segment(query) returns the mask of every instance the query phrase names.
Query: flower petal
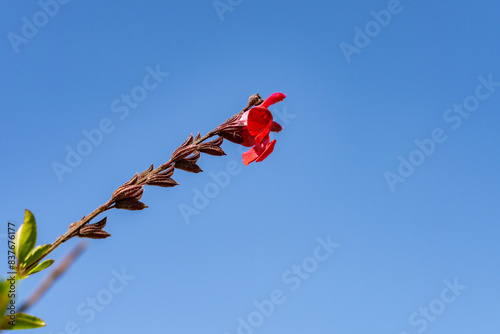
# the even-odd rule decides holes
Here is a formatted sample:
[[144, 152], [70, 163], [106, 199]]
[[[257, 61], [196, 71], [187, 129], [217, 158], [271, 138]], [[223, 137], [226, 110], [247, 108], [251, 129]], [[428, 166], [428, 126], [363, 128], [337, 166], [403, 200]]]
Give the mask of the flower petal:
[[250, 135], [254, 136], [257, 143], [260, 143], [269, 133], [273, 120], [272, 114], [268, 109], [260, 107], [255, 107], [250, 110], [248, 117], [247, 124], [247, 128]]
[[248, 124], [247, 123], [247, 122], [249, 111], [247, 111], [242, 114], [241, 114], [237, 120], [239, 122], [243, 124], [244, 125]]
[[243, 154], [242, 158], [245, 165], [247, 165], [254, 161], [259, 162], [265, 159], [273, 152], [276, 140], [270, 141], [269, 134], [264, 138], [263, 143], [257, 144], [248, 151]]
[[240, 134], [242, 137], [244, 141], [241, 145], [249, 147], [254, 146], [256, 142], [255, 143], [255, 138], [251, 135], [247, 129], [244, 129], [244, 130], [240, 132]]
[[270, 131], [275, 132], [279, 132], [283, 129], [281, 125], [273, 121], [271, 125]]
[[258, 154], [256, 152], [255, 147], [253, 147], [248, 151], [243, 153], [242, 157], [244, 165], [249, 165], [250, 163], [254, 161], [258, 158]]
[[258, 159], [257, 157], [256, 162], [259, 162], [264, 160], [265, 159], [273, 152], [275, 144], [276, 144], [276, 140], [274, 140], [272, 141], [266, 145], [264, 151], [260, 153]]
[[275, 103], [283, 101], [286, 96], [285, 94], [278, 92], [280, 93], [274, 93], [267, 98], [267, 99], [259, 106], [263, 108], [267, 108], [271, 105], [275, 104]]

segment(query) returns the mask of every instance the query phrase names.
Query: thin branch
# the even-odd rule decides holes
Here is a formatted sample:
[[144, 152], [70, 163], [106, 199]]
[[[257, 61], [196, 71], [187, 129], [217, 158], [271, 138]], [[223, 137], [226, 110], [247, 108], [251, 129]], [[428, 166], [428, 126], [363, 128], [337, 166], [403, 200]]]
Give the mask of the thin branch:
[[87, 247], [87, 242], [80, 242], [60, 263], [44, 280], [39, 286], [31, 295], [21, 306], [18, 311], [20, 313], [24, 312], [35, 304], [46, 292], [55, 282], [68, 268], [76, 259]]
[[[64, 242], [78, 235], [78, 231], [98, 215], [116, 206], [116, 198], [112, 197], [108, 202], [100, 206], [88, 215], [83, 217], [80, 221], [71, 224], [67, 232], [59, 237], [44, 254], [42, 254], [38, 260], [35, 261], [23, 271], [27, 272], [39, 264], [39, 262]], [[262, 103], [263, 101], [259, 94], [253, 94], [250, 98], [246, 107], [241, 111], [228, 120], [229, 120], [243, 113], [253, 107]], [[202, 137], [195, 139], [191, 145], [195, 146], [214, 136], [219, 134], [217, 127]], [[171, 166], [171, 165], [176, 162], [171, 159], [154, 170], [147, 172], [151, 175], [159, 174]], [[143, 178], [137, 182], [141, 185], [144, 185], [147, 178]], [[118, 189], [124, 187], [127, 183], [117, 188]]]
[[29, 272], [33, 268], [44, 258], [49, 254], [61, 244], [66, 241], [80, 228], [89, 222], [98, 215], [103, 212], [109, 209], [112, 202], [112, 199], [107, 202], [93, 211], [93, 212], [76, 223], [64, 234], [59, 237], [51, 246], [40, 258], [25, 269], [25, 272]]

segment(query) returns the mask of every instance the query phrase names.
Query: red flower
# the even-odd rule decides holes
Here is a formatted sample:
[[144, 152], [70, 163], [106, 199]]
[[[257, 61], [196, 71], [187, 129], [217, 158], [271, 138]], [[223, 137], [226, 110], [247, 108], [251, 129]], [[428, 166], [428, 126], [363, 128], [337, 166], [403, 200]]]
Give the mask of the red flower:
[[276, 140], [270, 141], [269, 135], [270, 131], [277, 132], [281, 131], [282, 127], [277, 123], [273, 121], [273, 117], [271, 113], [268, 109], [269, 106], [281, 101], [285, 98], [285, 94], [281, 93], [274, 93], [258, 106], [254, 107], [221, 125], [219, 132], [221, 136], [230, 141], [249, 147], [253, 146], [251, 149], [243, 154], [243, 161], [245, 166], [254, 161], [259, 162], [265, 159], [273, 151]]
[[243, 154], [242, 158], [245, 166], [254, 161], [258, 162], [263, 161], [266, 157], [270, 155], [274, 149], [275, 144], [276, 140], [269, 141], [269, 135], [267, 135], [263, 142], [257, 144], [248, 151]]

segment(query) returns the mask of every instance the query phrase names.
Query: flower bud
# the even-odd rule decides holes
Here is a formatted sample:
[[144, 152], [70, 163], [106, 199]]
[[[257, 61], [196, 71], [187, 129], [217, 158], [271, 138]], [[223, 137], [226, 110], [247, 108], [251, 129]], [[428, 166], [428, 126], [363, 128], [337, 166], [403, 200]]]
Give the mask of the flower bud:
[[147, 185], [165, 187], [173, 187], [180, 184], [176, 182], [176, 181], [169, 177], [165, 175], [161, 174], [160, 174], [149, 176], [146, 182]]
[[136, 200], [132, 198], [126, 198], [115, 202], [114, 207], [118, 209], [135, 210], [144, 210], [142, 209], [149, 207], [145, 205], [145, 204], [138, 200]]
[[189, 172], [194, 173], [198, 173], [203, 171], [196, 163], [189, 161], [185, 160], [182, 160], [175, 162], [175, 168]]
[[141, 185], [125, 185], [125, 184], [121, 186], [112, 194], [112, 198], [114, 202], [127, 198], [133, 198], [137, 200], [138, 200], [142, 197], [143, 191], [143, 186]]

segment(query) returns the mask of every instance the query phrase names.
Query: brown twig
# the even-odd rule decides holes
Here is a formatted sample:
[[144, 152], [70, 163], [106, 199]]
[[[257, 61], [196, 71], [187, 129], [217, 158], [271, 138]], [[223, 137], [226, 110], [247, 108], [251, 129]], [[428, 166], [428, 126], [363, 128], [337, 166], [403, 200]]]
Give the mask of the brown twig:
[[59, 264], [44, 280], [39, 286], [31, 295], [21, 306], [18, 311], [20, 313], [24, 312], [38, 301], [54, 283], [68, 268], [76, 259], [87, 247], [87, 242], [80, 242]]
[[103, 205], [94, 210], [92, 213], [82, 219], [71, 227], [65, 234], [61, 235], [41, 257], [36, 261], [31, 264], [33, 265], [28, 266], [25, 271], [28, 272], [37, 265], [44, 258], [49, 254], [61, 244], [66, 241], [79, 229], [89, 222], [98, 215], [103, 212], [109, 209], [108, 207], [111, 205], [112, 201], [110, 200]]
[[[165, 187], [170, 187], [178, 184], [170, 177], [173, 173], [174, 168], [180, 169], [196, 173], [202, 170], [196, 164], [200, 151], [214, 155], [224, 155], [223, 151], [219, 147], [221, 154], [214, 152], [213, 146], [217, 146], [217, 144], [211, 145], [203, 149], [200, 145], [209, 138], [219, 134], [219, 127], [201, 137], [199, 134], [194, 139], [191, 135], [186, 142], [179, 147], [168, 161], [157, 168], [153, 170], [153, 166], [139, 174], [137, 174], [130, 180], [115, 190], [111, 199], [77, 222], [71, 224], [67, 232], [59, 237], [44, 254], [23, 271], [28, 272], [50, 253], [64, 242], [76, 236], [92, 238], [104, 238], [110, 235], [101, 229], [93, 229], [92, 233], [83, 236], [79, 231], [93, 219], [100, 214], [110, 209], [115, 208], [131, 210], [141, 210], [148, 207], [139, 201], [143, 193], [142, 185], [155, 185]], [[261, 104], [263, 101], [259, 94], [254, 94], [249, 99], [247, 106], [241, 111], [226, 121], [227, 123], [254, 106]], [[171, 169], [170, 173], [167, 169]], [[222, 137], [221, 140], [219, 146], [222, 142]]]

